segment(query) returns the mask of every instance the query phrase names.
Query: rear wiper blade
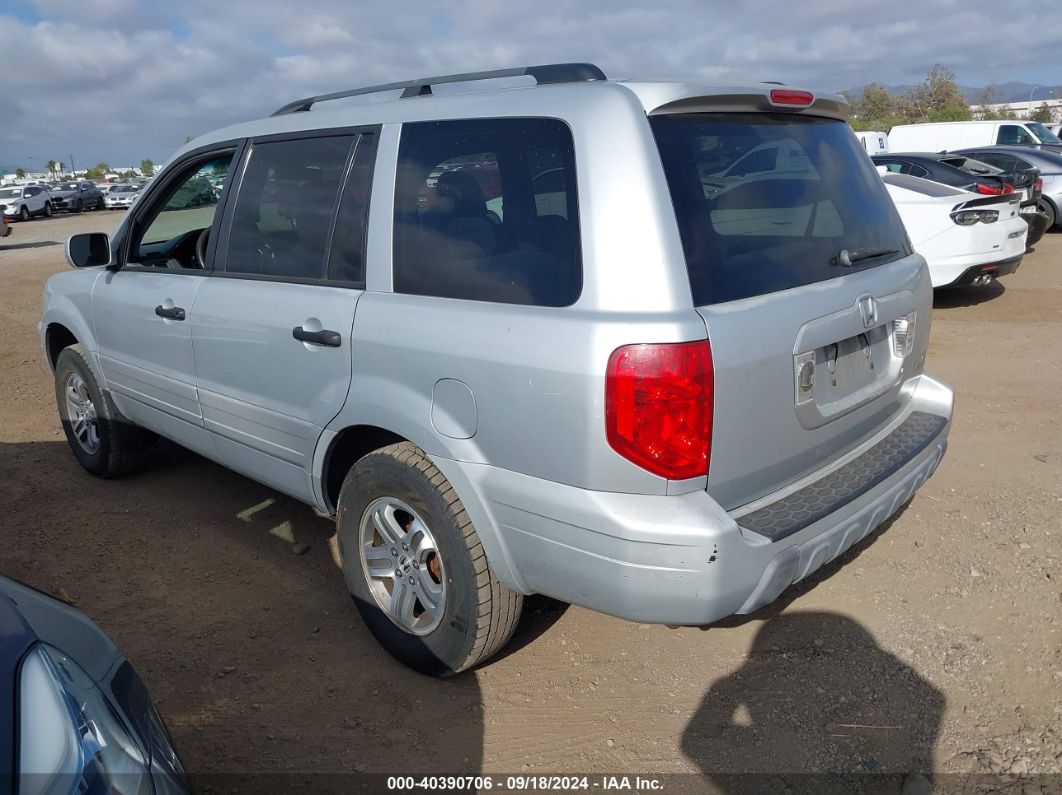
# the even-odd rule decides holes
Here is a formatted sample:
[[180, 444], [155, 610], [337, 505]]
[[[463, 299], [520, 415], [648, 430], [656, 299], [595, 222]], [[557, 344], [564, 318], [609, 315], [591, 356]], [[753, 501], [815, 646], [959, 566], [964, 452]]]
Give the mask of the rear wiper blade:
[[844, 249], [831, 260], [831, 265], [850, 266], [862, 260], [901, 253], [899, 249], [881, 248], [863, 248], [861, 249]]

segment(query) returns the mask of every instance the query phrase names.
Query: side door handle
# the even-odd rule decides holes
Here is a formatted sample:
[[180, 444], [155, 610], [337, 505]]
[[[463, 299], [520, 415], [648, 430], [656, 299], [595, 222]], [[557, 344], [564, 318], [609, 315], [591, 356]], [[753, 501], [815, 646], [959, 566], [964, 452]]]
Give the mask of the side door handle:
[[164, 307], [163, 304], [155, 307], [155, 314], [160, 317], [173, 320], [182, 321], [186, 320], [186, 314], [184, 309], [179, 307]]
[[330, 347], [340, 347], [342, 339], [340, 332], [331, 330], [307, 331], [301, 326], [296, 326], [292, 331], [293, 338], [300, 341], [308, 343]]

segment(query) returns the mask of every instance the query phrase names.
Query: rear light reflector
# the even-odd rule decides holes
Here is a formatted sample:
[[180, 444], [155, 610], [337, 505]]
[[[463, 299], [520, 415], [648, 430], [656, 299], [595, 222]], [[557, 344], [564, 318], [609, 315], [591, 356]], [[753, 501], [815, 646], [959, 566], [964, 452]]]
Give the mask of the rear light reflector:
[[1038, 178], [1034, 184], [1034, 192], [1041, 193], [1043, 189], [1043, 178]]
[[810, 92], [788, 89], [772, 89], [770, 92], [770, 100], [772, 104], [785, 106], [804, 107], [810, 106], [814, 100], [814, 95]]
[[714, 370], [710, 346], [706, 339], [698, 342], [630, 345], [618, 348], [611, 355], [607, 364], [605, 410], [606, 434], [609, 445], [624, 458], [658, 476], [672, 480], [681, 480], [708, 475], [713, 417]]
[[[1004, 188], [978, 183], [976, 187], [977, 192], [986, 195], [1000, 195], [1006, 192]], [[1011, 193], [1013, 190], [1011, 187]]]
[[894, 351], [897, 356], [905, 357], [913, 351], [916, 325], [916, 312], [912, 312], [907, 315], [893, 320], [893, 333]]

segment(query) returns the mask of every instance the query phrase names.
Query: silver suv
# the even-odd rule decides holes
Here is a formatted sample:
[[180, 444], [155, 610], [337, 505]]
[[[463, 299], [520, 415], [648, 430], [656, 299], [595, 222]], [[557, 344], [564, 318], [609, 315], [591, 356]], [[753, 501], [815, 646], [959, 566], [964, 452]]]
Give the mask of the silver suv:
[[[466, 670], [500, 650], [515, 629], [524, 595], [539, 593], [634, 621], [698, 625], [758, 609], [863, 538], [908, 500], [944, 455], [953, 399], [950, 389], [924, 373], [933, 292], [923, 259], [914, 253], [880, 179], [848, 126], [844, 100], [768, 83], [739, 87], [610, 81], [590, 64], [564, 64], [426, 79], [307, 98], [260, 119], [189, 142], [134, 206], [114, 235], [76, 235], [67, 244], [73, 270], [48, 281], [40, 333], [55, 379], [59, 413], [74, 455], [92, 474], [110, 478], [135, 467], [158, 434], [335, 516], [346, 584], [369, 628], [390, 653], [419, 671], [437, 675]], [[475, 82], [476, 91], [433, 90], [444, 83]], [[366, 102], [338, 100], [391, 91]]]

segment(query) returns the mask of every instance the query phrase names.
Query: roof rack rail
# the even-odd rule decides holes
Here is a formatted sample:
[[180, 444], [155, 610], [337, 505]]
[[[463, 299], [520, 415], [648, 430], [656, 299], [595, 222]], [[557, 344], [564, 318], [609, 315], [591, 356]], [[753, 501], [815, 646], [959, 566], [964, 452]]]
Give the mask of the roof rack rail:
[[602, 81], [607, 79], [602, 70], [592, 63], [560, 63], [429, 77], [408, 81], [363, 87], [304, 98], [287, 104], [270, 115], [277, 116], [308, 111], [315, 103], [381, 92], [403, 89], [402, 98], [431, 95], [433, 85], [509, 77], [526, 76], [534, 77], [538, 85], [581, 82]]

